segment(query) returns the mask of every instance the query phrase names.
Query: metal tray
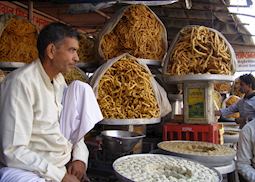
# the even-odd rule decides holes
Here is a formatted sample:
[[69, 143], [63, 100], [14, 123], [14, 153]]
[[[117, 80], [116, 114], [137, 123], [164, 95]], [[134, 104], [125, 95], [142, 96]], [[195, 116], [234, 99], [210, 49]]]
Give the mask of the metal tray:
[[[115, 169], [116, 163], [121, 162], [127, 158], [133, 157], [131, 158], [133, 158], [145, 156], [166, 156], [168, 155], [158, 154], [135, 154], [131, 155], [125, 156], [119, 158], [114, 161], [112, 165], [115, 173], [118, 178], [121, 182], [135, 182], [129, 179], [117, 172], [116, 167]], [[218, 172], [220, 171], [218, 171], [212, 167], [208, 167], [209, 166], [200, 163], [196, 161], [187, 159], [185, 159], [184, 160], [189, 161], [191, 161], [195, 163], [198, 163], [205, 166], [217, 173], [218, 177], [218, 181], [216, 182], [221, 182], [223, 180], [222, 175]], [[181, 157], [173, 156], [167, 156], [169, 157], [178, 159], [182, 159], [183, 160]]]
[[237, 143], [239, 138], [239, 134], [235, 134], [237, 135], [223, 135], [224, 141], [224, 143]]
[[[160, 144], [164, 142], [161, 142], [157, 144], [158, 148], [159, 148], [164, 151], [168, 153], [169, 155], [181, 157], [188, 159], [193, 159], [191, 160], [197, 161], [207, 166], [211, 167], [215, 167], [229, 165], [233, 160], [235, 156], [235, 154], [231, 155], [227, 155], [223, 156], [220, 155], [216, 156], [209, 156], [190, 154], [179, 153], [166, 150], [160, 147]], [[166, 142], [193, 142], [191, 141], [184, 141], [178, 140], [180, 141], [163, 141]]]
[[155, 65], [160, 66], [161, 65], [161, 61], [159, 60], [155, 60], [147, 59], [137, 58], [137, 60], [141, 63], [148, 65]]
[[98, 124], [111, 125], [138, 125], [151, 124], [155, 124], [160, 122], [161, 120], [161, 118], [152, 118], [150, 119], [143, 118], [139, 119], [104, 119]]
[[167, 83], [182, 83], [188, 81], [234, 81], [234, 76], [232, 75], [213, 74], [196, 74], [180, 75], [172, 76], [165, 74], [163, 76], [162, 74], [163, 80]]
[[[225, 128], [224, 126], [224, 132], [223, 136], [224, 140], [224, 143], [236, 143], [238, 142], [240, 129], [236, 128], [231, 129], [229, 128]], [[228, 135], [227, 132], [227, 131], [231, 131], [237, 133], [233, 135]]]
[[228, 118], [221, 116], [218, 121], [221, 122], [226, 122], [224, 123], [229, 122], [235, 122], [235, 118]]
[[0, 67], [3, 68], [18, 68], [23, 66], [27, 64], [28, 63], [18, 62], [0, 62]]
[[80, 62], [76, 63], [76, 66], [80, 68], [84, 68], [97, 66], [98, 64], [96, 62], [92, 61], [88, 62]]

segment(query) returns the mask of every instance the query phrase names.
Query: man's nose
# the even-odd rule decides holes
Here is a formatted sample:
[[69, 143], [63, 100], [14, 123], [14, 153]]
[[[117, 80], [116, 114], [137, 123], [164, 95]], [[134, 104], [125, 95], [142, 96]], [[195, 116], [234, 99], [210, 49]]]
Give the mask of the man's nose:
[[79, 57], [77, 51], [74, 56], [74, 58], [75, 62], [79, 62]]

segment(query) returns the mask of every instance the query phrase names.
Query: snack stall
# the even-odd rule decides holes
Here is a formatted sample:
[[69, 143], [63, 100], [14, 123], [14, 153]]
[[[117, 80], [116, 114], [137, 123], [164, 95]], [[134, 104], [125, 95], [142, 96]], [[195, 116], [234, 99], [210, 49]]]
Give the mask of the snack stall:
[[[0, 6], [22, 9], [24, 18], [19, 17], [23, 14], [18, 11], [9, 12], [17, 15], [9, 15], [4, 11], [0, 18], [2, 31], [0, 35], [1, 43], [0, 68], [8, 72], [28, 64], [38, 57], [36, 50], [36, 39], [40, 27], [53, 21], [59, 21], [73, 25], [81, 31], [79, 55], [80, 61], [72, 71], [64, 75], [68, 85], [74, 80], [79, 80], [90, 84], [97, 99], [104, 118], [94, 129], [85, 136], [85, 141], [90, 153], [88, 172], [91, 181], [109, 181], [113, 182], [128, 181], [207, 181], [218, 182], [224, 180], [235, 181], [235, 159], [236, 149], [229, 145], [221, 145], [225, 143], [237, 143], [239, 129], [229, 129], [231, 122], [223, 129], [214, 113], [218, 108], [227, 107], [239, 98], [229, 95], [232, 82], [238, 84], [233, 75], [236, 70], [237, 64], [234, 50], [231, 44], [237, 40], [225, 37], [217, 27], [197, 22], [193, 19], [186, 25], [176, 21], [176, 27], [171, 30], [171, 15], [166, 17], [167, 8], [184, 8], [187, 13], [192, 6], [189, 2], [170, 1], [154, 6], [148, 6], [134, 1], [111, 5], [106, 3], [107, 8], [116, 7], [118, 11], [111, 9], [104, 12], [95, 8], [95, 13], [104, 19], [93, 33], [86, 17], [83, 23], [80, 17], [77, 21], [85, 24], [77, 26], [71, 17], [77, 17], [77, 12], [70, 14], [70, 17], [60, 16], [54, 17], [51, 11], [42, 18], [43, 13], [36, 9], [46, 10], [35, 3], [31, 12], [31, 4], [22, 2], [0, 2]], [[61, 4], [56, 4], [57, 14], [66, 10], [75, 10], [67, 2], [62, 8]], [[42, 22], [31, 19], [31, 13], [44, 20]], [[176, 87], [178, 91], [172, 94], [169, 85]], [[17, 42], [16, 34], [21, 36], [15, 48], [11, 47]], [[29, 55], [19, 54], [25, 48]], [[199, 2], [194, 2], [195, 9], [200, 7]], [[15, 26], [21, 27], [13, 31]], [[30, 17], [30, 22], [25, 18]], [[95, 18], [95, 22], [100, 20]], [[223, 138], [224, 129], [226, 130]], [[229, 116], [233, 118], [238, 116]]]

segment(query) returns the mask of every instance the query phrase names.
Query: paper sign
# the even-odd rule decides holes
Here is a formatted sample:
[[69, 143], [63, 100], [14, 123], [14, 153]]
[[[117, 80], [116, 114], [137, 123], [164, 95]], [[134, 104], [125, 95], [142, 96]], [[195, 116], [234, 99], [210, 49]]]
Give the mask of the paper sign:
[[246, 71], [248, 72], [255, 71], [255, 52], [238, 52], [236, 53], [237, 61], [237, 71]]

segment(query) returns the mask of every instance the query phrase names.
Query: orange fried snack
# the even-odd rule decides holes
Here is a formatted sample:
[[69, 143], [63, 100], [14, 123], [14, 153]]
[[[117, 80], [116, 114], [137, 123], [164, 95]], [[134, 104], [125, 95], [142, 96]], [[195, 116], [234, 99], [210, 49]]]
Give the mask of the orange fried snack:
[[0, 61], [7, 62], [20, 62], [29, 63], [38, 58], [38, 54], [36, 46], [37, 38], [37, 31], [35, 26], [27, 21], [27, 20], [20, 18], [21, 19], [15, 18], [11, 18], [7, 23], [6, 27], [2, 33], [2, 34], [0, 38]]

